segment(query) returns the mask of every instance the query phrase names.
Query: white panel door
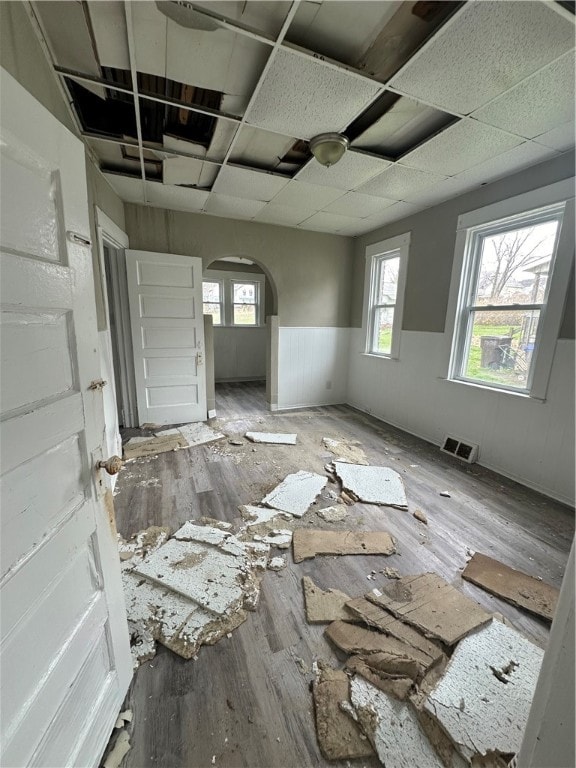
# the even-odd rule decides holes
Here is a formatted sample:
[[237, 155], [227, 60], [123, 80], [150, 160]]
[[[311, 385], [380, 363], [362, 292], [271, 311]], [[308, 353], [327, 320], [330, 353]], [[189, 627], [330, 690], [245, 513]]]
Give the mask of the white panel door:
[[102, 458], [103, 420], [101, 391], [88, 388], [100, 376], [91, 252], [83, 145], [4, 70], [0, 70], [2, 108], [0, 122], [0, 196], [1, 354], [0, 441], [2, 452], [0, 487], [0, 599], [1, 621], [0, 670], [1, 700], [0, 737], [2, 766], [96, 766], [106, 745], [132, 675], [116, 538], [110, 497], [94, 465]]
[[203, 421], [207, 418], [204, 355], [204, 335], [202, 289], [202, 263], [200, 258], [169, 254], [127, 250], [126, 259], [139, 423], [170, 424]]

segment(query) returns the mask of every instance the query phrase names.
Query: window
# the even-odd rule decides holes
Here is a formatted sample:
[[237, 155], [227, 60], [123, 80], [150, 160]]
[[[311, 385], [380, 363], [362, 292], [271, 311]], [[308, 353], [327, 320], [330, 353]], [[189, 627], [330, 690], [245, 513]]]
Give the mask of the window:
[[405, 278], [410, 235], [406, 234], [368, 247], [367, 254], [364, 325], [366, 334], [366, 353], [383, 357], [398, 358]]
[[561, 183], [464, 216], [460, 219], [474, 221], [474, 226], [462, 228], [456, 245], [462, 252], [462, 265], [450, 366], [450, 378], [474, 384], [544, 398], [564, 304], [572, 246], [566, 242], [566, 200], [561, 200], [549, 205], [520, 210], [503, 219], [501, 213], [538, 199], [537, 193], [545, 193], [563, 187]]
[[238, 282], [233, 280], [232, 283], [233, 312], [232, 316], [233, 320], [233, 325], [257, 325], [258, 289], [258, 283], [254, 282]]
[[222, 285], [220, 281], [203, 281], [203, 314], [207, 314], [213, 316], [213, 325], [221, 325], [223, 321], [222, 302]]
[[204, 314], [212, 314], [214, 326], [239, 327], [257, 327], [263, 324], [265, 317], [264, 300], [265, 278], [263, 274], [253, 273], [230, 272], [221, 270], [205, 270], [203, 284], [203, 302]]

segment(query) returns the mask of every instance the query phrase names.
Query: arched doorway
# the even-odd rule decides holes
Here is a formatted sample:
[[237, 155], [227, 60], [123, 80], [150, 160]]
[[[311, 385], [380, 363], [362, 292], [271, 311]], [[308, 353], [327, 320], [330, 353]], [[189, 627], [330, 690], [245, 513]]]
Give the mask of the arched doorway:
[[[269, 410], [277, 410], [278, 346], [278, 296], [276, 286], [267, 268], [257, 261], [245, 256], [228, 255], [214, 259], [203, 268], [203, 298], [204, 304], [209, 416], [216, 415], [216, 385], [248, 382], [265, 382], [265, 397]], [[210, 371], [213, 371], [213, 381], [210, 381]]]

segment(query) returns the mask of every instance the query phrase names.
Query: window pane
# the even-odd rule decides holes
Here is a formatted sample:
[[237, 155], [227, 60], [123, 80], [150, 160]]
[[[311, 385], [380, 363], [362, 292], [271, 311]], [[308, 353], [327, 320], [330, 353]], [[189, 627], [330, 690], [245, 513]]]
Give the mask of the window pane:
[[233, 308], [233, 324], [252, 325], [256, 325], [256, 308], [254, 304], [235, 304]]
[[532, 360], [540, 311], [529, 311], [507, 310], [505, 311], [477, 311], [473, 313], [471, 334], [467, 357], [463, 366], [463, 374], [467, 378], [490, 383], [497, 383], [511, 388], [526, 389]]
[[256, 304], [256, 287], [254, 283], [233, 283], [233, 302], [236, 304], [241, 303], [252, 304]]
[[374, 336], [373, 347], [372, 351], [381, 354], [391, 354], [392, 330], [392, 326], [394, 315], [394, 308], [388, 307], [386, 308], [380, 308], [375, 311]]
[[381, 260], [379, 264], [379, 276], [378, 295], [375, 304], [384, 304], [388, 303], [393, 304], [396, 302], [396, 298], [400, 257], [395, 257]]
[[220, 282], [203, 282], [203, 301], [211, 303], [220, 303]]
[[551, 221], [529, 227], [511, 230], [500, 234], [484, 237], [481, 242], [481, 254], [480, 267], [474, 303], [478, 305], [527, 303], [531, 304], [543, 302], [548, 279], [558, 225], [558, 221]]
[[212, 315], [214, 325], [221, 325], [221, 309], [220, 304], [208, 303], [204, 303], [203, 308], [203, 313], [208, 315]]

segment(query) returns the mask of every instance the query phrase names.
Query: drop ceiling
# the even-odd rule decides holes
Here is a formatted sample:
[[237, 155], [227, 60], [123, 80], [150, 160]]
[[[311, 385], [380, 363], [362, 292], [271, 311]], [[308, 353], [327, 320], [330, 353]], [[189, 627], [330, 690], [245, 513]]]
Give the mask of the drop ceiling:
[[[574, 147], [574, 17], [570, 3], [534, 0], [470, 0], [466, 2], [411, 0], [349, 0], [157, 2], [118, 2], [110, 0], [63, 2], [42, 1], [31, 4], [59, 77], [68, 94], [82, 137], [109, 182], [123, 200], [140, 204], [352, 236], [356, 236], [514, 172], [567, 152]], [[324, 168], [311, 156], [308, 141], [320, 132], [344, 132], [351, 144], [340, 163]]]

